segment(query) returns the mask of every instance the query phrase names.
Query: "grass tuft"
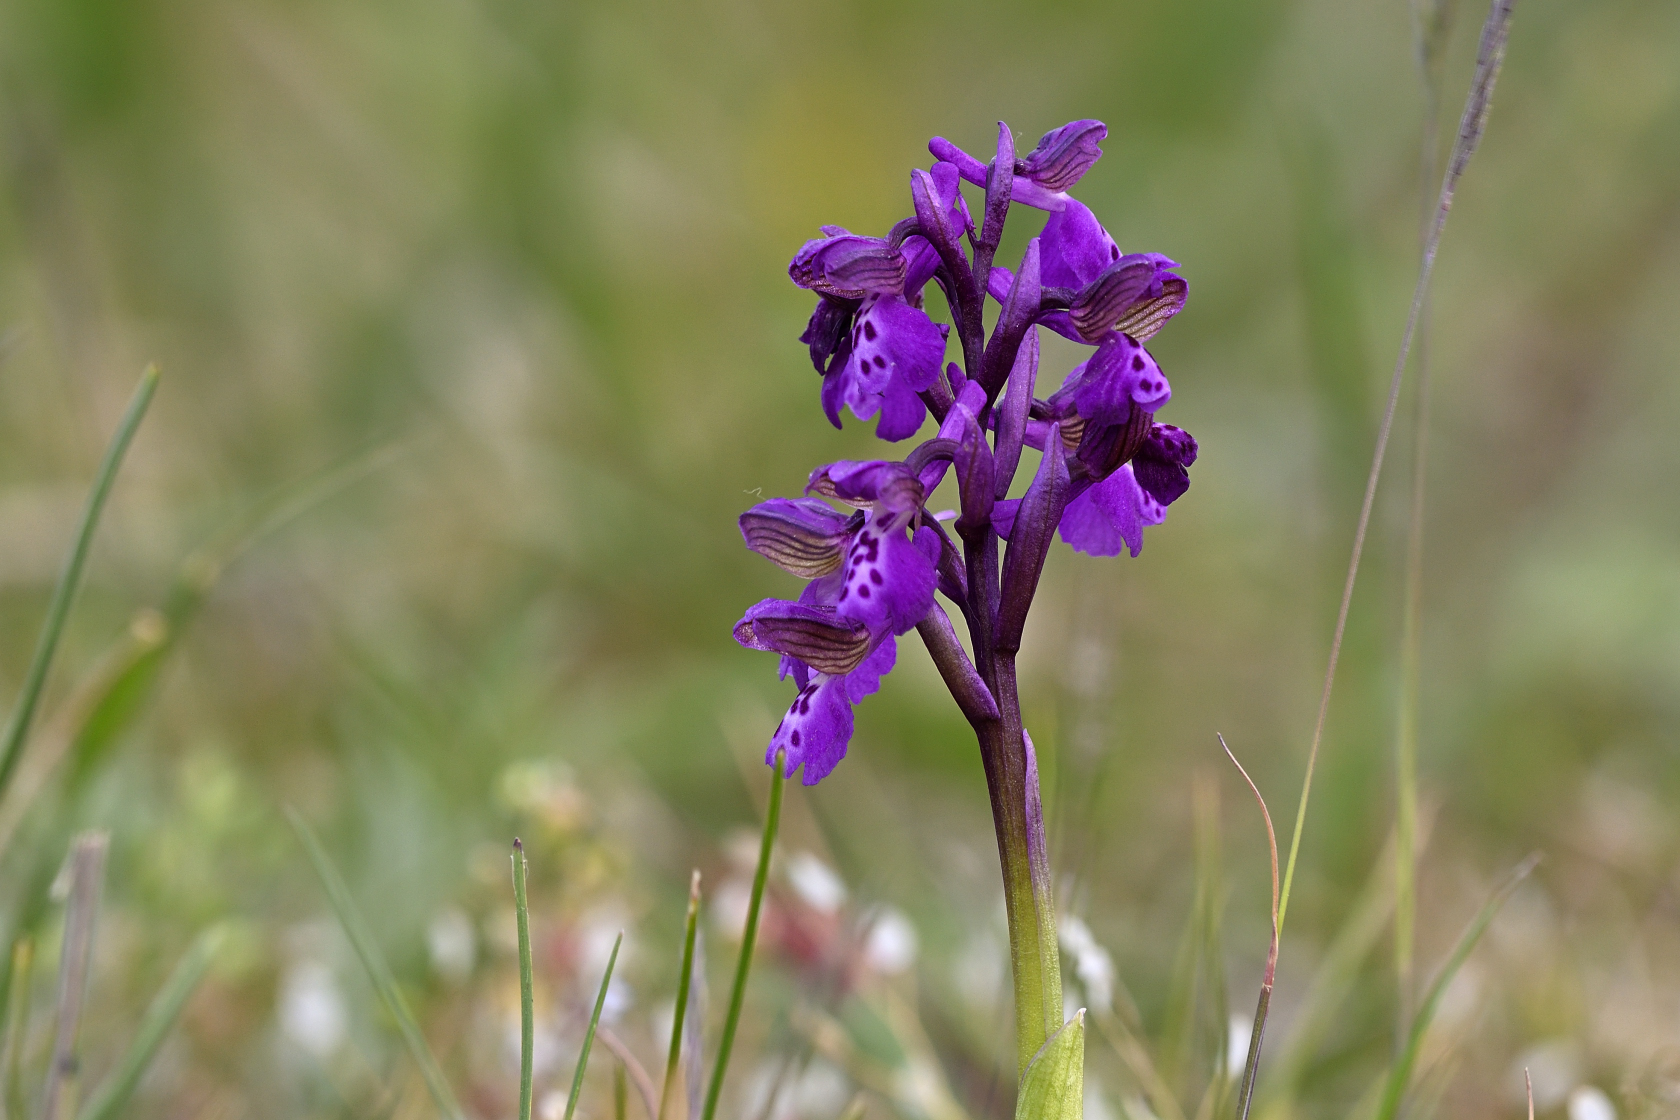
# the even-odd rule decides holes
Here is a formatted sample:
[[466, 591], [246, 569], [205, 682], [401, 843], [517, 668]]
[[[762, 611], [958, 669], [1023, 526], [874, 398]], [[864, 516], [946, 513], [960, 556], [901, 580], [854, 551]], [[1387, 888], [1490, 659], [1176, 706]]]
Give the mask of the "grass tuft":
[[90, 552], [92, 540], [111, 489], [122, 462], [155, 393], [159, 377], [157, 366], [147, 366], [103, 457], [80, 522], [77, 535], [49, 605], [47, 617], [35, 649], [18, 702], [0, 738], [0, 797], [4, 794], [16, 770]]

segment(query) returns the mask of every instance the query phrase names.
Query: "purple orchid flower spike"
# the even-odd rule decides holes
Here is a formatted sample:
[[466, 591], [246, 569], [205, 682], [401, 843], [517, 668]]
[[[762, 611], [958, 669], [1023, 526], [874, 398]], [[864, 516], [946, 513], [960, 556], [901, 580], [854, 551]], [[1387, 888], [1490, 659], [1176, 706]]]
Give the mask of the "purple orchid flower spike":
[[813, 474], [810, 490], [861, 507], [848, 517], [816, 498], [767, 500], [741, 515], [740, 527], [747, 546], [797, 576], [811, 580], [797, 602], [770, 598], [755, 605], [735, 626], [736, 641], [748, 648], [782, 653], [781, 676], [793, 675], [801, 690], [771, 743], [766, 760], [785, 749], [788, 774], [804, 765], [804, 784], [817, 783], [843, 758], [852, 733], [852, 706], [874, 691], [896, 660], [895, 638], [916, 627], [932, 606], [940, 544], [934, 530], [917, 524], [926, 490], [903, 462], [837, 462]]
[[[1035, 752], [1023, 726], [1015, 663], [1032, 605], [1058, 535], [1075, 550], [1101, 556], [1140, 555], [1145, 531], [1186, 493], [1199, 448], [1188, 432], [1157, 420], [1174, 390], [1145, 343], [1186, 305], [1187, 287], [1175, 261], [1158, 253], [1125, 253], [1088, 207], [1069, 193], [1099, 160], [1108, 128], [1097, 120], [1077, 120], [1051, 130], [1023, 155], [1005, 124], [984, 162], [941, 137], [929, 141], [935, 164], [910, 172], [909, 214], [879, 238], [828, 225], [793, 257], [788, 275], [818, 299], [801, 340], [821, 376], [823, 411], [838, 428], [845, 408], [889, 440], [908, 439], [933, 412], [939, 430], [900, 460], [837, 461], [812, 473], [804, 497], [766, 500], [740, 516], [747, 546], [807, 582], [796, 599], [764, 599], [734, 627], [740, 645], [780, 654], [780, 674], [799, 689], [766, 749], [811, 785], [833, 771], [849, 748], [856, 705], [877, 689], [898, 660], [898, 639], [915, 628], [979, 743], [999, 841], [1015, 974], [1018, 1053], [1022, 1070], [1061, 1022], [1060, 974]], [[1048, 214], [1013, 270], [995, 259], [1009, 215], [1022, 205]], [[1040, 371], [1053, 352], [1040, 348], [1040, 326], [1089, 349], [1071, 370]], [[926, 505], [935, 489], [955, 485], [955, 523], [943, 527]], [[923, 305], [930, 282], [944, 298], [949, 326], [935, 321]], [[944, 365], [948, 341], [960, 348], [961, 362]], [[971, 215], [964, 185], [984, 196]], [[960, 614], [969, 641], [959, 641], [952, 620]]]

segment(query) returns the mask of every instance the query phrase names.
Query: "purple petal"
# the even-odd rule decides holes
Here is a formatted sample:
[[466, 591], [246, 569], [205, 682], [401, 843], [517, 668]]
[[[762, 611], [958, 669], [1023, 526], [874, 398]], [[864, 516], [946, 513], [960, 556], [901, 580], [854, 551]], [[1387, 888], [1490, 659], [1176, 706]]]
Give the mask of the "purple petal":
[[1116, 243], [1085, 205], [1070, 198], [1063, 209], [1050, 215], [1041, 235], [1042, 243], [1041, 282], [1048, 287], [1082, 288], [1094, 280], [1121, 255]]
[[1156, 424], [1133, 460], [1133, 471], [1137, 482], [1147, 495], [1163, 506], [1171, 504], [1189, 488], [1188, 466], [1194, 463], [1198, 453], [1197, 443], [1188, 433], [1172, 425]]
[[1018, 465], [1029, 419], [1029, 412], [1035, 389], [1040, 350], [1037, 329], [1029, 328], [1019, 348], [1004, 391], [1003, 399], [995, 416], [997, 420], [996, 459], [996, 497], [1003, 498], [1007, 493]]
[[1066, 191], [1103, 155], [1098, 144], [1108, 135], [1106, 125], [1097, 120], [1077, 120], [1046, 133], [1025, 160], [1024, 175], [1050, 191]]
[[861, 702], [865, 697], [878, 691], [883, 677], [896, 665], [896, 639], [887, 635], [859, 666], [845, 677], [845, 691], [848, 699], [854, 705]]
[[1103, 481], [1091, 487], [1068, 504], [1059, 527], [1063, 540], [1077, 551], [1096, 556], [1117, 556], [1124, 545], [1134, 557], [1141, 552], [1144, 526], [1161, 523], [1165, 516], [1164, 508], [1137, 485], [1130, 464], [1125, 464]]
[[845, 754], [853, 731], [853, 712], [846, 694], [845, 678], [828, 676], [818, 673], [802, 688], [772, 737], [766, 756], [766, 764], [774, 766], [778, 752], [785, 752], [784, 774], [789, 776], [803, 765], [803, 785], [814, 785], [832, 771]]
[[850, 336], [851, 353], [836, 391], [860, 421], [870, 419], [878, 412], [889, 389], [896, 390], [899, 398], [893, 421], [877, 427], [878, 436], [891, 440], [903, 439], [920, 427], [921, 416], [905, 431], [906, 419], [902, 398], [926, 390], [937, 380], [946, 344], [945, 335], [922, 310], [910, 306], [897, 296], [881, 296], [865, 302], [860, 308]]
[[916, 391], [912, 390], [899, 379], [893, 379], [887, 384], [880, 397], [879, 418], [876, 430], [877, 437], [883, 440], [896, 442], [913, 436], [921, 429], [927, 413], [926, 405]]

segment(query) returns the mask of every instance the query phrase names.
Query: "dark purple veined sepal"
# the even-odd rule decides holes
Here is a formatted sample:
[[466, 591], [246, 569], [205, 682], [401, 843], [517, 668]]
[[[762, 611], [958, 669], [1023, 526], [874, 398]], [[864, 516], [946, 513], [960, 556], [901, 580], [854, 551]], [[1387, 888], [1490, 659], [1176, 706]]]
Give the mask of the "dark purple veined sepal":
[[1147, 297], [1154, 286], [1159, 269], [1154, 254], [1132, 254], [1121, 257], [1106, 269], [1093, 281], [1077, 292], [1068, 309], [1069, 320], [1083, 342], [1099, 343], [1111, 328]]
[[1049, 191], [1062, 192], [1074, 185], [1102, 155], [1099, 145], [1108, 133], [1105, 123], [1095, 120], [1076, 120], [1045, 133], [1034, 150], [1027, 155], [1022, 163], [1021, 174]]
[[734, 627], [734, 639], [745, 648], [778, 652], [798, 660], [820, 673], [836, 676], [851, 672], [861, 664], [871, 649], [871, 634], [863, 623], [840, 614], [832, 608], [812, 607], [781, 599], [766, 599], [753, 606]]
[[794, 575], [807, 579], [816, 579], [838, 570], [844, 555], [846, 542], [861, 522], [861, 514], [852, 520], [815, 498], [790, 499], [776, 498], [758, 504], [740, 515], [738, 522], [746, 546]]
[[831, 296], [856, 299], [875, 294], [900, 294], [904, 289], [908, 263], [903, 251], [884, 240], [847, 233], [806, 241], [789, 265], [789, 276], [797, 286]]

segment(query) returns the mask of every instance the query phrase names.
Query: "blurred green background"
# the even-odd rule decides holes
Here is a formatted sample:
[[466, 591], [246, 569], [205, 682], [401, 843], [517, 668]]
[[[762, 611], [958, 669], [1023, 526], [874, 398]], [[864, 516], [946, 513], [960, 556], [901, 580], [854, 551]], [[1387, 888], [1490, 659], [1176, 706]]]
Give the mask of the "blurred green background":
[[[1142, 1035], [1192, 1115], [1226, 1029], [1218, 988], [1246, 1015], [1266, 948], [1267, 857], [1255, 807], [1216, 752], [1222, 730], [1266, 791], [1281, 830], [1292, 820], [1353, 522], [1416, 267], [1423, 95], [1407, 4], [1269, 0], [1042, 4], [519, 3], [512, 0], [9, 0], [0, 11], [0, 691], [15, 695], [94, 464], [145, 361], [165, 378], [118, 485], [23, 774], [2, 810], [4, 931], [39, 939], [24, 1087], [45, 1061], [60, 907], [45, 894], [73, 828], [108, 827], [113, 851], [84, 1043], [90, 1080], [109, 1069], [144, 1005], [198, 928], [228, 918], [232, 937], [139, 1092], [135, 1116], [426, 1116], [431, 1109], [281, 813], [290, 804], [322, 831], [474, 1116], [513, 1116], [518, 1018], [505, 851], [515, 832], [531, 844], [539, 955], [539, 1116], [553, 1117], [612, 931], [629, 931], [613, 1029], [657, 1070], [691, 866], [706, 874], [714, 1033], [743, 865], [767, 785], [760, 752], [791, 690], [729, 637], [741, 609], [794, 583], [742, 547], [732, 519], [760, 495], [795, 494], [813, 464], [877, 454], [870, 424], [827, 425], [799, 336], [811, 299], [786, 281], [786, 260], [824, 222], [877, 233], [908, 212], [907, 177], [936, 133], [982, 152], [1001, 117], [1023, 143], [1076, 116], [1108, 121], [1107, 154], [1078, 189], [1126, 250], [1170, 253], [1192, 285], [1189, 308], [1151, 345], [1176, 388], [1167, 419], [1201, 440], [1192, 488], [1134, 561], [1054, 553], [1023, 652], [1024, 705], [1041, 753], [1064, 906], [1109, 953]], [[1518, 1116], [1525, 1064], [1542, 1114], [1597, 1120], [1680, 1109], [1680, 455], [1680, 7], [1666, 0], [1523, 0], [1486, 140], [1459, 193], [1437, 271], [1423, 641], [1419, 973], [1425, 979], [1498, 876], [1531, 848], [1547, 854], [1448, 993], [1418, 1111]], [[974, 743], [913, 638], [831, 780], [789, 795], [772, 910], [725, 1106], [731, 1116], [832, 1117], [863, 1086], [871, 1116], [1008, 1116], [1008, 1014], [995, 852]], [[1406, 402], [1372, 527], [1283, 949], [1262, 1115], [1351, 1116], [1392, 1050], [1397, 1006], [1379, 855], [1390, 833], [1411, 410]], [[1092, 1120], [1152, 1115], [1121, 1048], [1093, 1036], [1088, 1094]], [[150, 649], [159, 671], [119, 721], [89, 733], [80, 696]], [[1484, 11], [1460, 0], [1444, 61], [1442, 130], [1451, 138]], [[1323, 1030], [1301, 1030], [1311, 983], [1345, 978]], [[1100, 1004], [1104, 954], [1087, 945], [1070, 995]], [[610, 1057], [597, 1048], [583, 1109], [607, 1116]]]

